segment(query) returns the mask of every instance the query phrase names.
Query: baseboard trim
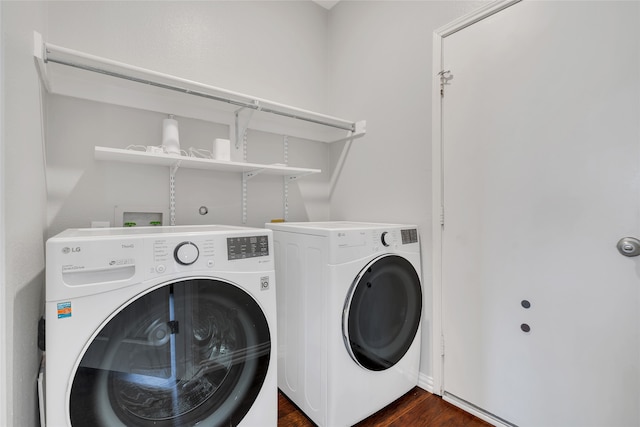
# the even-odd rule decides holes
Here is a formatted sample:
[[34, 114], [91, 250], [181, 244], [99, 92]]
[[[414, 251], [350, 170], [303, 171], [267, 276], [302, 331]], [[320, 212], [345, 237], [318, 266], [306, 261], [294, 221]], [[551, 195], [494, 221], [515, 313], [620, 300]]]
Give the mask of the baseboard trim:
[[[473, 415], [497, 427], [516, 427], [516, 426], [492, 414], [488, 413], [477, 407], [453, 395], [446, 393], [442, 395], [442, 399]], [[428, 392], [438, 395], [441, 394], [434, 391], [434, 378], [423, 373], [419, 373], [418, 382], [418, 386]]]
[[485, 411], [466, 401], [448, 393], [446, 393], [441, 397], [446, 401], [475, 416], [497, 427], [517, 427], [516, 425], [511, 423]]
[[418, 386], [423, 389], [433, 394], [438, 394], [434, 392], [434, 383], [433, 378], [422, 373], [419, 373], [418, 382]]

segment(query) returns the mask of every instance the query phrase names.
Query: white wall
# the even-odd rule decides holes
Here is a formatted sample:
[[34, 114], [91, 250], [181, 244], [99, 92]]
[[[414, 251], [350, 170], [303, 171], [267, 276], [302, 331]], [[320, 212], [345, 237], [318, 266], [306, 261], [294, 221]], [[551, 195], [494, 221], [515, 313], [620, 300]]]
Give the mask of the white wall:
[[3, 229], [5, 248], [1, 280], [5, 298], [2, 302], [2, 311], [6, 352], [2, 357], [6, 362], [6, 381], [2, 381], [3, 393], [2, 405], [6, 413], [0, 424], [10, 426], [32, 426], [37, 424], [36, 393], [35, 383], [40, 357], [36, 339], [37, 323], [42, 310], [44, 254], [43, 238], [45, 230], [45, 181], [44, 177], [39, 85], [33, 62], [33, 29], [45, 32], [44, 5], [38, 2], [1, 2], [2, 14], [3, 71], [4, 105], [2, 166], [4, 221]]
[[[160, 145], [163, 114], [50, 95], [47, 101], [48, 118], [47, 133], [47, 176], [49, 198], [48, 219], [48, 235], [54, 235], [67, 228], [89, 227], [92, 221], [109, 221], [113, 227], [116, 223], [116, 209], [169, 210], [169, 168], [94, 160], [94, 146], [125, 148], [130, 145]], [[179, 169], [176, 175], [176, 224], [221, 224], [242, 225], [241, 174], [187, 169]], [[289, 163], [293, 165], [321, 169], [323, 173], [310, 176], [289, 185], [289, 217], [293, 220], [326, 219], [328, 215], [328, 199], [324, 194], [324, 207], [313, 208], [315, 186], [326, 182], [328, 173], [328, 149], [326, 144], [289, 137]], [[247, 226], [260, 226], [272, 219], [283, 217], [283, 177], [259, 174], [248, 182]], [[181, 146], [211, 149], [214, 137], [229, 138], [229, 126], [178, 117]], [[283, 162], [283, 136], [251, 131], [248, 135], [247, 160], [253, 162], [270, 164]], [[203, 216], [198, 213], [201, 206], [208, 207], [208, 214]]]
[[[5, 273], [5, 233], [4, 208], [5, 181], [4, 177], [5, 141], [4, 132], [0, 130], [0, 271]], [[7, 385], [7, 356], [6, 352], [7, 344], [6, 324], [8, 319], [3, 314], [0, 318], [0, 384]], [[4, 43], [0, 43], [0, 129], [5, 129], [5, 119], [4, 72], [5, 56]], [[7, 386], [0, 386], [0, 424], [7, 424], [8, 417], [7, 398]], [[6, 309], [6, 275], [0, 272], [0, 302], [2, 309]], [[0, 34], [4, 34], [3, 29], [3, 9], [0, 5]]]
[[[239, 92], [322, 112], [326, 111], [327, 11], [312, 2], [217, 1], [213, 2], [49, 2], [48, 7], [49, 34], [47, 42]], [[123, 148], [131, 145], [160, 145], [163, 113], [129, 109], [51, 95], [48, 99], [47, 158], [49, 194], [49, 236], [71, 227], [87, 227], [94, 220], [115, 222], [114, 207], [156, 207], [168, 209], [169, 204], [168, 168], [139, 166], [94, 161], [94, 145]], [[177, 225], [210, 223], [242, 225], [241, 175], [182, 169], [177, 174], [176, 221]], [[324, 173], [307, 177], [291, 184], [289, 194], [289, 220], [328, 220], [328, 197], [325, 184], [328, 179], [328, 145], [289, 137], [289, 165], [321, 169]], [[248, 184], [248, 226], [261, 226], [270, 219], [283, 217], [282, 177], [259, 175]], [[213, 138], [230, 138], [230, 128], [226, 125], [177, 117], [179, 122], [181, 147], [211, 149]], [[248, 136], [247, 161], [259, 163], [283, 163], [283, 136], [251, 131]], [[242, 159], [241, 147], [231, 151], [234, 159]], [[210, 212], [204, 217], [198, 213], [199, 206], [206, 206]]]
[[[0, 271], [6, 271], [5, 264], [5, 245], [4, 196], [5, 192], [4, 177], [5, 140], [3, 131], [0, 131]], [[7, 320], [3, 314], [0, 318], [0, 384], [7, 384], [7, 380], [6, 327]], [[0, 129], [5, 129], [5, 121], [4, 70], [5, 58], [4, 43], [0, 43]], [[7, 424], [8, 417], [7, 412], [6, 386], [0, 386], [0, 424]], [[3, 310], [6, 306], [6, 275], [0, 274], [0, 303]], [[3, 34], [3, 9], [0, 5], [0, 34]]]
[[132, 2], [94, 1], [51, 1], [48, 6], [49, 37], [48, 42], [200, 82], [320, 112], [326, 110], [327, 11], [308, 1], [154, 1]]
[[[50, 227], [45, 229], [45, 186], [37, 80], [31, 56], [33, 30], [42, 32], [48, 42], [221, 87], [333, 115], [367, 120], [368, 136], [355, 141], [330, 204], [326, 191], [330, 172], [329, 150], [335, 157], [341, 148], [308, 141], [291, 141], [289, 158], [292, 165], [324, 169], [324, 175], [305, 178], [292, 186], [291, 220], [329, 219], [344, 219], [418, 223], [422, 231], [426, 308], [431, 306], [430, 165], [431, 46], [433, 30], [479, 6], [479, 2], [377, 2], [344, 0], [329, 12], [308, 1], [114, 2], [1, 2], [3, 23], [5, 107], [4, 152], [6, 271], [2, 278], [6, 291], [4, 306], [8, 380], [5, 388], [9, 425], [35, 425], [35, 328], [42, 301], [43, 238], [67, 227], [87, 226], [91, 220], [112, 220], [114, 204], [167, 204], [166, 171], [93, 161], [93, 147], [98, 144], [116, 147], [159, 143], [161, 113], [131, 110], [56, 96], [47, 97], [48, 223]], [[179, 223], [213, 222], [238, 223], [240, 184], [238, 176], [182, 170], [178, 171]], [[271, 177], [250, 180], [249, 225], [258, 225], [275, 216], [280, 216], [281, 190]], [[181, 120], [181, 139], [205, 146], [213, 137], [225, 135], [229, 129], [218, 124], [193, 120]], [[279, 163], [280, 136], [250, 132], [249, 160]], [[425, 311], [423, 373], [430, 376], [430, 313]], [[210, 207], [210, 217], [202, 218], [193, 211], [202, 204]]]
[[[431, 158], [432, 42], [434, 30], [481, 6], [484, 2], [440, 1], [342, 1], [331, 10], [329, 20], [329, 111], [338, 116], [363, 118], [367, 120], [367, 136], [353, 143], [330, 202], [331, 218], [368, 221], [418, 224], [420, 228], [422, 243], [424, 310], [422, 333], [421, 385], [429, 387], [432, 373], [431, 358], [433, 339], [431, 332], [432, 283], [431, 272], [432, 239], [431, 234]], [[334, 159], [343, 147], [337, 146], [331, 149]]]
[[[42, 33], [49, 42], [245, 93], [323, 112], [326, 106], [326, 10], [310, 2], [1, 2], [2, 6], [4, 114], [2, 170], [6, 267], [1, 278], [6, 300], [2, 300], [4, 347], [8, 352], [0, 359], [6, 362], [0, 425], [37, 426], [35, 381], [40, 357], [36, 345], [36, 328], [43, 301], [44, 239], [67, 227], [87, 226], [91, 220], [111, 220], [114, 204], [166, 204], [168, 172], [93, 161], [93, 145], [123, 147], [129, 144], [158, 144], [162, 114], [108, 106], [56, 96], [45, 96], [49, 200], [47, 210], [38, 79], [33, 62], [33, 30]], [[206, 177], [198, 171], [181, 170], [178, 174], [179, 223], [213, 222], [240, 223], [239, 195], [241, 190], [239, 177], [213, 173]], [[291, 186], [291, 218], [300, 220], [328, 218], [328, 199], [326, 193], [328, 147], [323, 143], [290, 139], [289, 160], [292, 165], [322, 169], [326, 172]], [[282, 217], [281, 181], [259, 176], [250, 182], [249, 225], [260, 225], [272, 217]], [[281, 136], [250, 131], [248, 160], [259, 162], [282, 162]], [[227, 127], [195, 120], [181, 120], [181, 137], [197, 146], [209, 146], [214, 136], [227, 136]], [[192, 211], [203, 204], [210, 208], [210, 217], [200, 217]]]

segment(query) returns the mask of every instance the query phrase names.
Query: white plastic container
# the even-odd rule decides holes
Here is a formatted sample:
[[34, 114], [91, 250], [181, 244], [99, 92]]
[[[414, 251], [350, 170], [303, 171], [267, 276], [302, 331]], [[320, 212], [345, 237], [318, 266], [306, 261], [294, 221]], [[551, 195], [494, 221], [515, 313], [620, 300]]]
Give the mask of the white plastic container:
[[174, 155], [181, 155], [180, 148], [179, 139], [178, 122], [173, 117], [173, 115], [170, 115], [169, 118], [163, 120], [163, 133], [162, 146], [164, 150], [167, 154]]
[[230, 140], [226, 139], [216, 138], [213, 143], [212, 157], [216, 160], [230, 161]]

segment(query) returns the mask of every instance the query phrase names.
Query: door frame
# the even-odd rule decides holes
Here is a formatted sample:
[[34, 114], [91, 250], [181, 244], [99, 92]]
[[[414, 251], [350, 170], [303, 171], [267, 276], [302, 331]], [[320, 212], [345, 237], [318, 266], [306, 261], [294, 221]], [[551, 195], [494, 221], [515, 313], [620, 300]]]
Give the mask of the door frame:
[[[8, 358], [6, 341], [7, 337], [6, 329], [7, 325], [6, 313], [11, 311], [6, 309], [9, 304], [7, 301], [7, 294], [5, 250], [5, 223], [4, 214], [5, 208], [4, 204], [5, 196], [4, 174], [5, 144], [5, 74], [4, 70], [5, 58], [5, 53], [4, 42], [0, 42], [0, 129], [4, 130], [0, 132], [0, 306], [2, 309], [0, 316], [0, 425], [7, 425], [11, 424], [8, 414], [10, 413], [7, 403], [8, 386], [7, 377], [7, 362]], [[3, 16], [3, 5], [0, 4], [0, 34], [3, 34], [2, 26]]]
[[[432, 237], [432, 272], [433, 294], [432, 310], [433, 315], [432, 328], [432, 367], [433, 393], [442, 396], [444, 391], [443, 372], [444, 353], [445, 345], [443, 337], [442, 318], [442, 249], [444, 214], [443, 173], [443, 151], [444, 137], [441, 90], [441, 78], [439, 73], [444, 70], [443, 44], [444, 38], [518, 3], [523, 0], [496, 0], [434, 31], [433, 40], [432, 111]], [[495, 419], [489, 418], [483, 413], [471, 406], [461, 408], [491, 423], [496, 423]], [[450, 402], [459, 406], [458, 402]], [[446, 94], [446, 84], [444, 88]]]

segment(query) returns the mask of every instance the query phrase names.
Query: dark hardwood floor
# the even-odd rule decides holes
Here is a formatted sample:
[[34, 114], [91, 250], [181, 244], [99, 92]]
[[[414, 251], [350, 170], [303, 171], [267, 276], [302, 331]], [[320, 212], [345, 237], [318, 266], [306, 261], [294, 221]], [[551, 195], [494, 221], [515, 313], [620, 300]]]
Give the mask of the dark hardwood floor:
[[[447, 427], [485, 427], [491, 425], [444, 401], [438, 396], [417, 387], [385, 408], [367, 418], [356, 425], [358, 427], [407, 427], [412, 426]], [[279, 392], [278, 427], [311, 427], [315, 425], [283, 394]]]

